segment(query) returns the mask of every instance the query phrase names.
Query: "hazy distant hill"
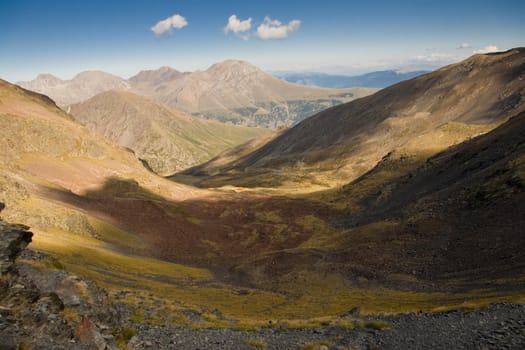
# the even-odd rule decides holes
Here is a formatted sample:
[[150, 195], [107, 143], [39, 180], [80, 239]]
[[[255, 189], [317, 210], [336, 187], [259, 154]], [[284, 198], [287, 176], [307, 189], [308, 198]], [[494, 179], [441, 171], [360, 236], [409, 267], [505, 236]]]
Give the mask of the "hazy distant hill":
[[448, 66], [428, 74], [386, 88], [370, 96], [326, 110], [302, 122], [260, 148], [218, 170], [205, 164], [194, 170], [200, 173], [220, 173], [223, 178], [230, 176], [233, 184], [237, 175], [242, 183], [246, 183], [249, 173], [262, 182], [274, 184], [295, 181], [311, 176], [321, 178], [327, 185], [356, 178], [372, 168], [384, 156], [397, 147], [424, 139], [428, 141], [413, 147], [419, 152], [435, 151], [492, 128], [524, 109], [525, 81], [525, 49], [515, 49], [504, 53], [481, 55], [476, 55], [462, 62]]
[[52, 98], [59, 106], [63, 107], [86, 100], [101, 92], [116, 89], [129, 89], [130, 84], [124, 79], [105, 72], [97, 71], [87, 71], [80, 73], [70, 80], [62, 80], [50, 74], [40, 74], [35, 80], [24, 82], [17, 82], [18, 85], [30, 90], [44, 94]]
[[314, 86], [330, 88], [368, 87], [373, 88], [383, 88], [397, 83], [406, 80], [428, 73], [429, 71], [422, 70], [407, 72], [401, 72], [393, 70], [386, 70], [372, 72], [357, 76], [337, 75], [310, 72], [300, 73], [290, 73], [276, 74], [277, 77], [293, 83], [309, 86]]
[[184, 73], [180, 72], [173, 68], [169, 67], [162, 67], [156, 70], [144, 70], [130, 78], [129, 81], [133, 84], [141, 85], [142, 84], [155, 85], [159, 85], [165, 82], [173, 80], [179, 78], [188, 73]]
[[118, 91], [114, 90], [99, 94], [82, 103], [71, 106], [70, 112], [76, 119], [89, 128], [101, 133], [121, 145], [132, 149], [140, 159], [144, 160], [153, 171], [160, 174], [170, 174], [193, 165], [206, 161], [226, 149], [233, 147], [250, 139], [268, 133], [268, 129], [237, 126], [199, 119], [178, 111], [164, 107], [145, 98], [126, 91]]

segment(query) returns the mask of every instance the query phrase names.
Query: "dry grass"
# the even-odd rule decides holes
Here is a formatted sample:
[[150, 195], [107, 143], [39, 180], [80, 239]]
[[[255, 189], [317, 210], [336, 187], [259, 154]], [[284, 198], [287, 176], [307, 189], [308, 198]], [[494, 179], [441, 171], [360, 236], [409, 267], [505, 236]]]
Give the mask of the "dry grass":
[[[209, 270], [190, 267], [137, 256], [129, 256], [113, 251], [97, 239], [58, 232], [51, 234], [36, 232], [33, 247], [53, 254], [68, 271], [93, 279], [112, 294], [125, 290], [129, 292], [122, 301], [136, 308], [132, 321], [156, 324], [184, 324], [199, 328], [229, 327], [253, 330], [263, 327], [280, 326], [287, 328], [316, 328], [329, 323], [343, 328], [352, 327], [352, 320], [341, 320], [338, 316], [359, 305], [362, 314], [392, 313], [439, 310], [485, 305], [497, 301], [508, 301], [525, 302], [525, 298], [520, 294], [502, 295], [483, 292], [466, 294], [420, 293], [380, 289], [355, 288], [350, 286], [338, 275], [320, 275], [304, 272], [299, 283], [295, 280], [287, 284], [284, 280], [279, 287], [283, 292], [252, 290], [248, 293], [240, 293], [237, 287], [215, 282]], [[191, 320], [184, 316], [182, 310], [192, 309], [201, 317], [200, 321]], [[223, 319], [208, 311], [216, 309], [224, 315]]]
[[261, 349], [266, 349], [267, 347], [267, 343], [264, 339], [260, 338], [246, 338], [242, 341], [246, 344], [252, 347], [252, 348]]
[[326, 349], [330, 347], [333, 343], [333, 341], [331, 340], [319, 340], [321, 341], [309, 342], [303, 345], [302, 350], [315, 350]]

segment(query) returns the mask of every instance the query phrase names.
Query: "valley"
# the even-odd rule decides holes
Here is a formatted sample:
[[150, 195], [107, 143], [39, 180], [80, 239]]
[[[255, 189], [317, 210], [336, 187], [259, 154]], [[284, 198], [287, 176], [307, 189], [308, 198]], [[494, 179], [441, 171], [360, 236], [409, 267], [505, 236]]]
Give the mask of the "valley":
[[[335, 91], [303, 90], [301, 101], [286, 83], [268, 78], [260, 70], [235, 60], [215, 65], [205, 72], [181, 73], [168, 68], [142, 73], [129, 80], [138, 85], [126, 91], [106, 91], [62, 110], [50, 98], [0, 80], [0, 202], [5, 203], [2, 219], [27, 225], [34, 234], [29, 249], [53, 258], [22, 258], [20, 263], [46, 270], [64, 270], [96, 284], [114, 305], [122, 305], [122, 322], [150, 340], [147, 329], [159, 332], [175, 327], [212, 333], [217, 329], [255, 334], [252, 343], [276, 329], [305, 332], [300, 342], [323, 341], [310, 329], [335, 329], [339, 332], [386, 328], [411, 322], [399, 313], [424, 313], [421, 323], [440, 318], [448, 310], [498, 309], [498, 303], [525, 304], [525, 239], [522, 228], [525, 224], [525, 49], [519, 48], [503, 52], [479, 55], [389, 87], [350, 102], [331, 107]], [[270, 92], [281, 98], [253, 104], [252, 90], [240, 80], [239, 68], [273, 84]], [[206, 111], [215, 116], [237, 107], [233, 124], [268, 126], [295, 125], [288, 129], [272, 130], [220, 124], [186, 115]], [[225, 79], [224, 89], [240, 89], [237, 95], [215, 86], [196, 96], [197, 84]], [[379, 336], [359, 344], [371, 347], [384, 339]], [[217, 109], [221, 92], [233, 99]], [[266, 119], [260, 109], [280, 111]], [[152, 93], [151, 81], [161, 87], [159, 96]], [[298, 115], [316, 114], [300, 122]], [[288, 114], [279, 118], [283, 104]], [[205, 109], [196, 112], [192, 102]], [[511, 306], [511, 316], [521, 306]]]

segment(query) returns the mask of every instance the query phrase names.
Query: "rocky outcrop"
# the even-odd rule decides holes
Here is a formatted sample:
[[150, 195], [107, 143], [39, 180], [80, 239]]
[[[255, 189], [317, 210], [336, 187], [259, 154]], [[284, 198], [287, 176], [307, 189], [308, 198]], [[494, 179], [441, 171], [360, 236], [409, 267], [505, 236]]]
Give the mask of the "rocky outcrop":
[[[62, 267], [53, 269], [46, 268], [46, 262], [54, 259], [46, 254], [25, 249], [30, 242], [33, 235], [25, 225], [7, 223], [0, 218], [0, 350], [35, 349], [86, 349], [106, 350], [117, 349], [117, 342], [125, 345], [126, 340], [122, 340], [122, 316], [125, 312], [113, 304], [105, 291], [86, 281], [65, 271]], [[0, 202], [0, 210], [4, 208], [4, 204]], [[21, 261], [14, 263], [19, 255]]]
[[[12, 271], [15, 259], [21, 252], [31, 241], [33, 234], [26, 230], [30, 229], [27, 226], [18, 224], [16, 225], [5, 223], [0, 217], [0, 273], [3, 275]], [[6, 208], [4, 204], [0, 202], [0, 211]]]

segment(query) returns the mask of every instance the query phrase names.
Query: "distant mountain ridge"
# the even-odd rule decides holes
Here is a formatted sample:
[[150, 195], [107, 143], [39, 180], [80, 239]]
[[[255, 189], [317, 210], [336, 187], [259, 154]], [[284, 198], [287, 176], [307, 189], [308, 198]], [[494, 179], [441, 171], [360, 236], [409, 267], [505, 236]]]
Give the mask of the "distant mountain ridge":
[[314, 86], [330, 88], [342, 88], [359, 87], [382, 88], [431, 72], [426, 70], [421, 70], [406, 72], [402, 72], [394, 70], [385, 70], [383, 71], [376, 71], [360, 75], [353, 76], [347, 75], [339, 75], [313, 72], [297, 73], [278, 73], [274, 76], [283, 79], [289, 82], [309, 86]]
[[20, 86], [29, 90], [44, 94], [52, 98], [59, 106], [64, 107], [76, 103], [81, 102], [99, 93], [110, 90], [116, 89], [121, 90], [125, 90], [130, 88], [130, 83], [126, 80], [106, 72], [98, 71], [86, 71], [78, 74], [70, 80], [63, 80], [50, 74], [39, 74], [35, 80], [16, 83]]
[[[252, 126], [276, 127], [292, 125], [321, 110], [371, 93], [374, 90], [357, 88], [344, 90], [307, 87], [289, 83], [275, 78], [249, 63], [236, 60], [227, 60], [213, 65], [205, 71], [198, 71], [191, 73], [177, 75], [170, 79], [166, 79], [160, 82], [156, 79], [145, 79], [143, 71], [129, 80], [133, 82], [132, 91], [151, 98], [165, 104], [200, 117], [238, 124]], [[151, 76], [156, 76], [160, 73], [150, 72]]]
[[369, 94], [376, 90], [367, 88], [331, 89], [301, 86], [277, 79], [249, 63], [235, 60], [229, 60], [212, 65], [208, 70], [182, 73], [171, 67], [163, 67], [157, 70], [143, 71], [127, 80], [107, 73], [94, 71], [81, 73], [70, 80], [63, 80], [48, 74], [38, 76], [35, 80], [17, 83], [23, 87], [50, 96], [60, 106], [66, 109], [69, 105], [82, 102], [102, 92], [113, 90], [127, 90], [199, 117], [248, 126], [276, 127], [293, 125], [301, 120], [322, 110]]

